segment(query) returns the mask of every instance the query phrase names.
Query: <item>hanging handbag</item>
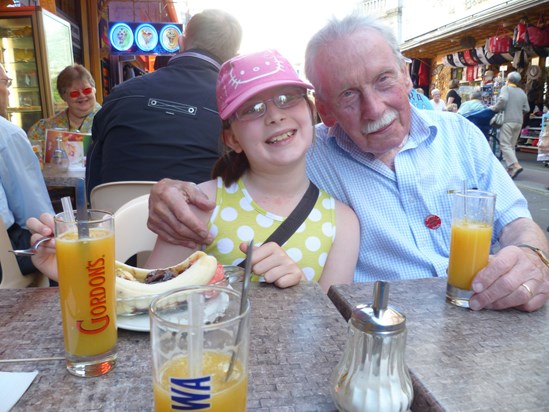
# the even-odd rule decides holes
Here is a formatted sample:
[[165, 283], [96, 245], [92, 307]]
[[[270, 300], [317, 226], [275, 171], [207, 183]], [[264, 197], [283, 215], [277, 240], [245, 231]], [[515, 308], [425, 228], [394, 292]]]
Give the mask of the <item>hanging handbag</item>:
[[[292, 236], [305, 220], [310, 213], [318, 199], [319, 193], [319, 188], [310, 181], [309, 187], [298, 204], [286, 219], [278, 227], [263, 243], [274, 242], [281, 246]], [[245, 265], [246, 259], [245, 259], [237, 265], [243, 268]]]
[[527, 30], [529, 41], [533, 46], [541, 47], [545, 47], [549, 46], [549, 25], [546, 24], [543, 14], [539, 19], [537, 25], [528, 25]]
[[501, 28], [495, 36], [489, 37], [488, 42], [489, 48], [489, 52], [494, 53], [509, 53], [512, 43], [512, 38], [504, 34]]
[[504, 112], [502, 111], [497, 113], [491, 118], [490, 122], [490, 126], [493, 128], [501, 128], [502, 124], [503, 126], [504, 118]]

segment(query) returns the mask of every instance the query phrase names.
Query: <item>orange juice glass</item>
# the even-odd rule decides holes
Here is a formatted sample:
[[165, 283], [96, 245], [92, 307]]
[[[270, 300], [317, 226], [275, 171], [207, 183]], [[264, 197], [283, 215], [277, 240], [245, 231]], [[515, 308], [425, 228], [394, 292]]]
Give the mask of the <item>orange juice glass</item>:
[[245, 310], [240, 314], [240, 293], [233, 289], [216, 286], [197, 286], [178, 289], [160, 296], [153, 301], [150, 308], [151, 326], [151, 341], [153, 364], [153, 386], [155, 411], [199, 410], [236, 412], [246, 411], [248, 371], [249, 331], [249, 303], [246, 303]]
[[448, 302], [458, 306], [469, 307], [469, 299], [473, 294], [471, 284], [477, 273], [488, 264], [488, 259], [490, 251], [496, 195], [490, 192], [475, 190], [468, 190], [464, 192], [457, 192], [453, 194], [451, 239], [446, 298]]
[[87, 221], [78, 221], [66, 217], [63, 212], [55, 216], [56, 251], [59, 279], [60, 297], [67, 369], [73, 375], [85, 377], [98, 376], [106, 373], [114, 367], [116, 362], [116, 346], [117, 338], [115, 300], [115, 277], [114, 228], [112, 215], [106, 212], [89, 210]]

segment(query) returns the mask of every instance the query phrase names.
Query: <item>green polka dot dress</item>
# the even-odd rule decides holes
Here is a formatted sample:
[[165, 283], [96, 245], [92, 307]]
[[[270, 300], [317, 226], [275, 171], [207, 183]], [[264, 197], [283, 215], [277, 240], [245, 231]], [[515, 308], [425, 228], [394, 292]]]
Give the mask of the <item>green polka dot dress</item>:
[[[205, 252], [216, 257], [222, 265], [236, 265], [242, 261], [244, 257], [239, 248], [240, 242], [247, 242], [253, 238], [256, 245], [260, 245], [278, 228], [285, 218], [266, 211], [253, 201], [241, 179], [227, 188], [219, 177], [217, 183], [216, 201], [217, 205], [212, 214], [209, 224], [209, 228], [214, 237], [214, 242], [206, 247]], [[314, 207], [306, 219], [294, 234], [283, 246], [284, 250], [300, 267], [309, 281], [319, 281], [328, 253], [335, 238], [335, 200], [321, 189]]]

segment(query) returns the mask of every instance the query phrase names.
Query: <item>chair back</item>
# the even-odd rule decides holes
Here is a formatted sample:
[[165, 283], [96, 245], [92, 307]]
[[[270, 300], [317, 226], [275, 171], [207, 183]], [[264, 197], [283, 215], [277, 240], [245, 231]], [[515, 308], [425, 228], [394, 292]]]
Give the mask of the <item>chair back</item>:
[[101, 184], [93, 188], [90, 194], [90, 204], [92, 209], [96, 209], [108, 211], [114, 214], [118, 209], [118, 208], [130, 200], [142, 195], [149, 194], [152, 187], [156, 182], [154, 181], [121, 181], [117, 182], [112, 182]]
[[149, 213], [148, 204], [149, 195], [147, 194], [131, 200], [123, 205], [114, 213], [115, 231], [115, 249], [116, 261], [124, 262], [134, 255], [143, 252], [149, 252], [153, 250], [157, 237], [158, 236], [147, 228], [148, 211]]
[[13, 249], [7, 230], [2, 219], [0, 219], [0, 265], [2, 269], [2, 272], [0, 284], [0, 289], [9, 288], [24, 288], [28, 286], [32, 286], [49, 287], [49, 280], [45, 275], [39, 272], [23, 275], [20, 269], [15, 255], [9, 251]]

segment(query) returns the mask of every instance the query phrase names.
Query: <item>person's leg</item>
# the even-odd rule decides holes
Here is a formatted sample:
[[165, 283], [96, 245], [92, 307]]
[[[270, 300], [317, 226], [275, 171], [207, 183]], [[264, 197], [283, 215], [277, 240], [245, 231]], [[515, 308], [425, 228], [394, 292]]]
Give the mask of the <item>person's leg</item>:
[[508, 168], [512, 166], [516, 161], [515, 147], [512, 143], [512, 128], [510, 123], [504, 123], [501, 127], [499, 137], [500, 144], [500, 148], [505, 165]]

